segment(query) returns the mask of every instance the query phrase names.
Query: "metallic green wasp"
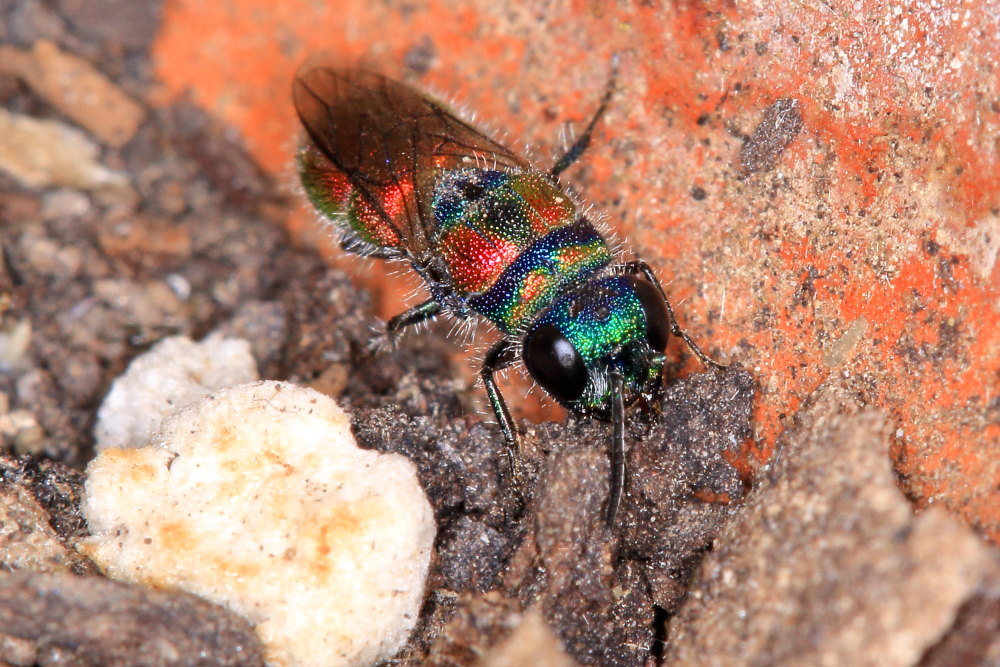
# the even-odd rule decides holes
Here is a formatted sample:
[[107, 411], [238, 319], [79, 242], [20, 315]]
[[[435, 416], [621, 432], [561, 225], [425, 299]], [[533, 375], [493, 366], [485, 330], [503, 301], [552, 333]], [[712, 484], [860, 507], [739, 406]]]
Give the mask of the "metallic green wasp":
[[561, 404], [573, 412], [612, 422], [612, 476], [606, 523], [612, 525], [620, 503], [624, 478], [624, 409], [642, 397], [653, 401], [659, 389], [669, 335], [678, 335], [705, 364], [716, 366], [679, 327], [663, 290], [653, 271], [642, 261], [616, 263], [606, 241], [559, 184], [558, 176], [581, 156], [614, 91], [614, 72], [598, 110], [578, 140], [545, 172], [448, 111], [444, 105], [409, 86], [367, 70], [315, 65], [301, 69], [293, 85], [293, 100], [308, 138], [299, 155], [299, 171], [306, 193], [318, 211], [339, 225], [344, 249], [363, 256], [407, 261], [425, 282], [430, 298], [389, 321], [389, 334], [442, 313], [461, 319], [480, 315], [494, 324], [503, 337], [486, 353], [480, 374], [506, 442], [509, 462], [516, 484], [520, 484], [519, 434], [494, 378], [496, 372], [521, 360], [532, 378]]

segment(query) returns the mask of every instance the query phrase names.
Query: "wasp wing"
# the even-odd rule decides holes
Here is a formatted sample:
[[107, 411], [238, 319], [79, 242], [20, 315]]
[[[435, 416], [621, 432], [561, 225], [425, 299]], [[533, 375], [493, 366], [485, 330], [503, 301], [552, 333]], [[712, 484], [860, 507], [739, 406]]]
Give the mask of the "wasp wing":
[[297, 74], [293, 87], [293, 100], [300, 119], [314, 145], [344, 177], [396, 239], [391, 245], [402, 248], [413, 260], [422, 257], [434, 236], [434, 219], [430, 207], [435, 179], [441, 170], [469, 167], [527, 170], [531, 168], [525, 160], [451, 113], [440, 103], [411, 87], [367, 70], [322, 66], [307, 66]]

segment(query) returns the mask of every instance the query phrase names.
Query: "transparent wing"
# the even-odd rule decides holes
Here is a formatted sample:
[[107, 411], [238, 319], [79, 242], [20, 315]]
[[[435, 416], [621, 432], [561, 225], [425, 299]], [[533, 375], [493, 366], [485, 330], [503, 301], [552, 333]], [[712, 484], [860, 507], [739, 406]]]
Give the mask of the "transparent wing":
[[348, 69], [319, 65], [307, 65], [297, 74], [293, 86], [293, 100], [300, 119], [314, 145], [344, 176], [361, 197], [395, 233], [401, 247], [414, 259], [423, 256], [433, 235], [433, 217], [430, 206], [435, 177], [443, 170], [475, 166], [517, 170], [532, 169], [525, 160], [454, 115], [440, 103], [409, 86], [364, 69]]

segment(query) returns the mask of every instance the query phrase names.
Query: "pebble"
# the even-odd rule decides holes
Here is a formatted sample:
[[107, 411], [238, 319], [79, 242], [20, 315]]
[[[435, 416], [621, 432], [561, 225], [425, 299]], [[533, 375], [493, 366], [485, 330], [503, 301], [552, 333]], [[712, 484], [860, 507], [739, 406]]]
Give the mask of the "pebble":
[[43, 39], [36, 42], [30, 52], [7, 46], [0, 46], [0, 62], [4, 62], [4, 69], [12, 71], [23, 80], [39, 95], [44, 98], [66, 116], [88, 130], [106, 144], [116, 147], [123, 145], [132, 137], [145, 116], [145, 109], [84, 59], [62, 50], [51, 41]]
[[256, 380], [258, 372], [247, 341], [211, 335], [200, 343], [180, 335], [161, 340], [147, 352], [133, 360], [124, 374], [116, 379], [98, 411], [95, 429], [95, 447], [100, 450], [112, 447], [144, 447], [164, 419], [215, 390]]
[[351, 432], [350, 418], [331, 398], [309, 389], [271, 381], [238, 386], [206, 397], [165, 421], [151, 446], [138, 449], [104, 449], [88, 467], [83, 511], [93, 536], [77, 546], [110, 577], [160, 588], [179, 588], [228, 607], [255, 623], [269, 665], [328, 666], [374, 664], [392, 657], [408, 637], [418, 618], [436, 529], [433, 513], [411, 462], [399, 455], [359, 449]]
[[23, 185], [36, 188], [65, 187], [88, 190], [108, 186], [122, 186], [127, 181], [122, 174], [106, 168], [98, 162], [99, 147], [82, 132], [58, 121], [42, 120], [0, 109], [0, 169], [6, 171]]

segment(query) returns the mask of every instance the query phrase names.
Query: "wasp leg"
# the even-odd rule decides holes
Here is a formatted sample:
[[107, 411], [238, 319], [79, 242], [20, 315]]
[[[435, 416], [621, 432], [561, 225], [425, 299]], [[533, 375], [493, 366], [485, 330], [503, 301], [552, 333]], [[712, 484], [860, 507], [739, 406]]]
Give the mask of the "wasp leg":
[[605, 528], [612, 529], [623, 496], [625, 473], [624, 426], [623, 377], [619, 368], [611, 371], [611, 406], [612, 428], [610, 489]]
[[351, 236], [342, 239], [340, 243], [341, 249], [345, 252], [366, 258], [381, 259], [398, 259], [401, 255], [399, 249], [391, 247], [373, 245]]
[[514, 490], [519, 502], [523, 505], [524, 496], [523, 489], [524, 473], [520, 462], [521, 443], [512, 417], [504, 399], [501, 394], [494, 377], [496, 372], [511, 365], [516, 360], [514, 344], [509, 339], [502, 339], [495, 344], [486, 355], [480, 372], [480, 376], [485, 386], [490, 403], [502, 432], [504, 436], [506, 453], [511, 474]]
[[431, 299], [409, 309], [402, 313], [390, 319], [386, 325], [386, 332], [390, 340], [394, 340], [404, 328], [414, 325], [432, 318], [438, 314], [442, 309], [441, 304], [435, 300]]
[[656, 275], [644, 260], [635, 260], [625, 263], [624, 268], [630, 274], [642, 273], [645, 278], [655, 286], [663, 298], [670, 322], [672, 334], [681, 338], [702, 363], [708, 367], [721, 370], [727, 368], [706, 355], [679, 325], [669, 301]]
[[612, 56], [611, 71], [605, 92], [597, 110], [582, 134], [558, 160], [550, 170], [549, 175], [555, 178], [578, 160], [588, 147], [590, 142], [593, 131], [596, 125], [605, 112], [615, 89], [617, 79], [619, 59], [617, 53]]

